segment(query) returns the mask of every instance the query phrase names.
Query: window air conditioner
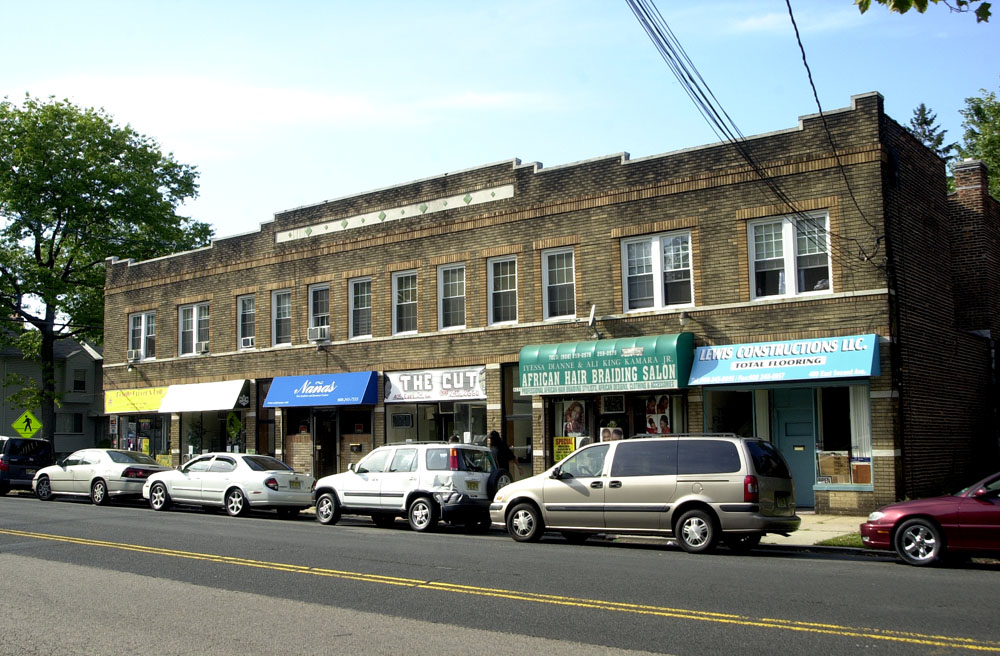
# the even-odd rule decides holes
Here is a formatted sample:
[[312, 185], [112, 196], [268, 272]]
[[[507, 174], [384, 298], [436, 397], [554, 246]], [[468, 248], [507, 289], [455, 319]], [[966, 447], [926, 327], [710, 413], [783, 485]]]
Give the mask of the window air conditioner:
[[319, 326], [315, 327], [308, 328], [308, 340], [312, 342], [327, 341], [329, 340], [329, 326]]
[[254, 335], [249, 337], [241, 337], [241, 348], [254, 348], [255, 344], [255, 339]]
[[127, 362], [137, 362], [141, 360], [141, 350], [135, 349], [136, 350], [130, 349], [127, 352]]
[[209, 351], [209, 341], [204, 341], [202, 342], [196, 342], [195, 349], [196, 353], [201, 354], [207, 354]]

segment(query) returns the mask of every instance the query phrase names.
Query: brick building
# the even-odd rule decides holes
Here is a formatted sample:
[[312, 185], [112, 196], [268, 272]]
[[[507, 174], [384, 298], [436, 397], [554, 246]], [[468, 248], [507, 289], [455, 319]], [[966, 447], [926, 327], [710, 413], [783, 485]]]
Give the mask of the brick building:
[[583, 441], [653, 432], [732, 431], [769, 438], [783, 451], [794, 471], [799, 505], [835, 512], [858, 512], [895, 499], [954, 487], [997, 465], [993, 340], [999, 279], [1000, 215], [986, 190], [984, 166], [971, 161], [958, 167], [958, 193], [947, 195], [944, 164], [884, 113], [881, 95], [854, 96], [851, 107], [800, 119], [798, 127], [747, 139], [754, 167], [730, 145], [717, 144], [634, 160], [618, 155], [549, 168], [512, 161], [461, 171], [282, 212], [255, 232], [216, 240], [210, 247], [144, 262], [110, 259], [107, 266], [104, 368], [107, 412], [115, 416], [119, 437], [174, 463], [198, 450], [235, 449], [271, 453], [318, 476], [344, 469], [378, 444], [409, 439], [483, 439], [488, 429], [499, 429], [529, 470], [540, 471]]

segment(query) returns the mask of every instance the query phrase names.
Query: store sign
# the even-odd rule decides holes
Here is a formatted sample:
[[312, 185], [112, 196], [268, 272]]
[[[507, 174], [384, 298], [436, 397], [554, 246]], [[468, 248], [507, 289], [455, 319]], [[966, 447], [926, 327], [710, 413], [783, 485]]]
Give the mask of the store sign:
[[544, 394], [565, 394], [673, 389], [686, 385], [693, 353], [693, 337], [689, 332], [669, 335], [526, 346], [521, 350], [519, 360], [520, 393], [525, 395]]
[[122, 390], [111, 390], [105, 392], [105, 414], [117, 414], [141, 412], [158, 412], [161, 404], [168, 391], [168, 387], [149, 388]]
[[878, 336], [874, 334], [841, 337], [704, 347], [697, 348], [691, 372], [690, 385], [738, 384], [878, 376], [880, 372], [878, 342]]
[[485, 387], [485, 367], [473, 367], [385, 373], [385, 402], [450, 401], [487, 398]]
[[352, 405], [373, 404], [377, 403], [377, 381], [375, 372], [367, 371], [303, 376], [279, 377], [273, 380], [264, 403], [264, 407], [288, 407]]

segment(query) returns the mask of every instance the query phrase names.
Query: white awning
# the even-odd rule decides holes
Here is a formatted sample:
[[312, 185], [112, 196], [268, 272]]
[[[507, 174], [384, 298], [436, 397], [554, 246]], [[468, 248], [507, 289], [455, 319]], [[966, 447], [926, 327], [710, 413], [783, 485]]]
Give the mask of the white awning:
[[249, 407], [249, 381], [245, 379], [208, 383], [180, 385], [170, 385], [159, 409], [159, 413], [193, 412], [222, 410], [245, 409]]

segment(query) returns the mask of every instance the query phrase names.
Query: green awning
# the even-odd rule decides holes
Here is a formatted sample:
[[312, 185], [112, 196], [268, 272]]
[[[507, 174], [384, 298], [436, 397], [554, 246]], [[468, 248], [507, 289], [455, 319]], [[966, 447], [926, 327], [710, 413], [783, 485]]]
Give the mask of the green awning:
[[693, 359], [693, 336], [690, 332], [678, 334], [524, 346], [519, 354], [519, 377], [521, 394], [529, 395], [593, 393], [669, 389], [687, 386]]

